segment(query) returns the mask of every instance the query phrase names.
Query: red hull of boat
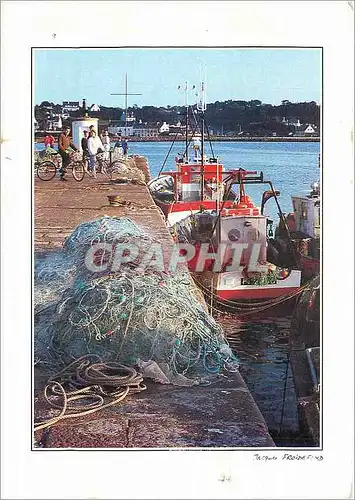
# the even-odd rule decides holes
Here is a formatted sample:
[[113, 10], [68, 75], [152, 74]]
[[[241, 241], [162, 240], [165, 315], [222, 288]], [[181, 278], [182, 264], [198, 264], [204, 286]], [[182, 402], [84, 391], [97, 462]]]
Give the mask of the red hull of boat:
[[223, 300], [233, 301], [244, 300], [266, 300], [282, 296], [286, 296], [298, 290], [298, 287], [294, 287], [276, 288], [269, 289], [260, 287], [260, 289], [254, 289], [250, 290], [246, 289], [238, 290], [234, 289], [226, 290], [216, 290], [216, 293], [219, 298]]

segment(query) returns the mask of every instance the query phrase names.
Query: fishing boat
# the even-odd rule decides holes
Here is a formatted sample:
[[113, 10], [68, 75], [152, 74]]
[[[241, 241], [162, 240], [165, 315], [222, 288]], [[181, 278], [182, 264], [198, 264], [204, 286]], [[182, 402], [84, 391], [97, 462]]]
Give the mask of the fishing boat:
[[321, 389], [321, 369], [320, 314], [321, 291], [320, 276], [318, 275], [309, 281], [307, 286], [300, 295], [292, 316], [290, 329], [289, 340], [290, 351], [289, 358], [292, 369], [294, 386], [297, 399], [298, 415], [300, 427], [311, 440], [313, 445], [319, 446], [320, 436], [320, 417], [321, 403], [320, 399]]
[[[188, 266], [194, 277], [203, 288], [219, 300], [226, 301], [263, 302], [295, 294], [301, 285], [301, 271], [288, 229], [288, 223], [282, 211], [277, 198], [280, 193], [274, 189], [272, 182], [265, 179], [262, 172], [250, 171], [239, 168], [226, 170], [218, 157], [214, 154], [211, 142], [211, 155], [206, 155], [206, 139], [209, 135], [205, 125], [204, 113], [206, 109], [204, 84], [201, 84], [200, 99], [192, 113], [195, 125], [189, 138], [188, 107], [186, 105], [186, 130], [185, 151], [175, 158], [176, 170], [163, 171], [164, 163], [160, 174], [148, 184], [154, 201], [161, 209], [176, 241], [181, 245], [193, 245], [194, 251], [187, 261]], [[269, 242], [273, 235], [273, 221], [264, 214], [265, 203], [271, 198], [275, 200], [280, 218], [286, 233], [286, 251], [276, 254], [275, 249]], [[256, 206], [246, 191], [246, 186], [251, 185], [261, 185], [261, 207]], [[197, 124], [200, 132], [196, 133]]]
[[[310, 192], [306, 195], [292, 195], [293, 212], [289, 213], [285, 218], [292, 243], [297, 252], [303, 279], [310, 279], [316, 276], [320, 273], [320, 231], [321, 209], [321, 204], [320, 181], [312, 183]], [[275, 249], [279, 252], [287, 245], [287, 237], [286, 230], [282, 221], [280, 221], [273, 243]]]

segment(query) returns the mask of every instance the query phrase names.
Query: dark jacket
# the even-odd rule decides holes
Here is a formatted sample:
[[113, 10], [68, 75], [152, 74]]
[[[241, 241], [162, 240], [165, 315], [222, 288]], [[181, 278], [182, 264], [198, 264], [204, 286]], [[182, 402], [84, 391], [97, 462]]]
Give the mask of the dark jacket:
[[84, 137], [81, 140], [81, 147], [83, 151], [83, 152], [87, 153], [88, 151], [88, 139]]
[[63, 133], [59, 135], [58, 146], [59, 151], [64, 151], [68, 149], [70, 147], [74, 150], [76, 151], [77, 149], [73, 143], [72, 144], [72, 139], [69, 135], [67, 136]]

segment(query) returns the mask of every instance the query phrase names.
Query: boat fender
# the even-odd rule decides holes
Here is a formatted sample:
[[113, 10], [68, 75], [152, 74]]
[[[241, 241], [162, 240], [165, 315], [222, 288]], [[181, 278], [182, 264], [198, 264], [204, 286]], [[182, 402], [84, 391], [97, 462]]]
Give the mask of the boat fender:
[[280, 280], [284, 280], [288, 278], [292, 271], [292, 269], [286, 268], [281, 268], [278, 275], [277, 279]]

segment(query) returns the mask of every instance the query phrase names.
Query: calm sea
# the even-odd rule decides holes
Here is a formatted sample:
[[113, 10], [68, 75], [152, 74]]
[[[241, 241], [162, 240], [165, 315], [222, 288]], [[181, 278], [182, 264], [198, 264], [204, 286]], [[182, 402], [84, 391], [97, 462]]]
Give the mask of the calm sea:
[[[279, 202], [284, 213], [292, 211], [291, 194], [307, 194], [310, 190], [310, 184], [318, 180], [320, 176], [318, 164], [318, 155], [320, 151], [320, 143], [315, 142], [215, 142], [212, 145], [214, 155], [218, 156], [225, 168], [243, 168], [264, 173], [264, 178], [272, 181], [275, 189], [280, 191]], [[130, 142], [129, 154], [139, 154], [147, 157], [151, 171], [152, 177], [158, 174], [168, 154], [171, 144], [167, 142]], [[175, 170], [174, 157], [184, 150], [184, 142], [174, 144], [165, 165], [164, 170]], [[260, 205], [263, 186], [248, 186], [247, 191], [252, 197], [255, 204]], [[266, 206], [266, 214], [275, 220], [275, 225], [278, 221], [276, 203], [271, 199]], [[206, 154], [212, 156], [210, 146], [206, 143]], [[43, 144], [36, 144], [36, 150], [43, 149]]]

